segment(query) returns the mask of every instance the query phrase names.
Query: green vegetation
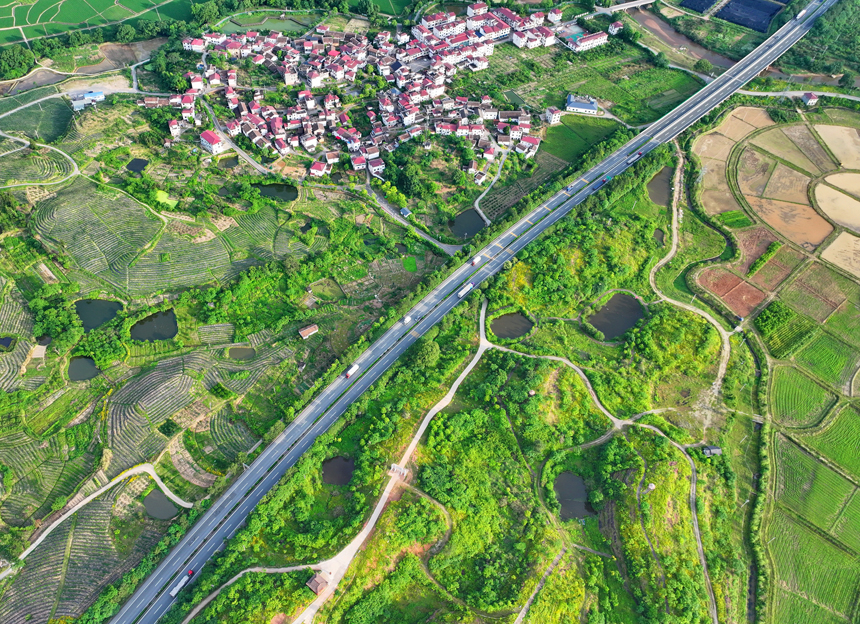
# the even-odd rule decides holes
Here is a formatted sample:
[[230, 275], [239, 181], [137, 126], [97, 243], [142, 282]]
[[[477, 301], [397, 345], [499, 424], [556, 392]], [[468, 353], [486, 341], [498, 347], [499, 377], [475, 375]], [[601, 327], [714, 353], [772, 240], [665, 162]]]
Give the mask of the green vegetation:
[[799, 315], [780, 300], [775, 300], [764, 309], [754, 320], [755, 326], [761, 333], [772, 355], [779, 359], [785, 359], [798, 350], [811, 340], [816, 332], [816, 327], [811, 321]]
[[[857, 445], [860, 441], [860, 412], [856, 409], [847, 406], [834, 418], [819, 430], [803, 434], [799, 437], [804, 443], [836, 464], [851, 475], [860, 478], [860, 456], [856, 453]], [[851, 516], [855, 518], [860, 518], [860, 516]]]
[[607, 137], [620, 126], [614, 120], [608, 119], [592, 118], [574, 115], [563, 115], [562, 123], [549, 127], [541, 147], [555, 156], [574, 164], [591, 146]]
[[775, 241], [771, 243], [763, 254], [753, 262], [747, 272], [748, 277], [753, 275], [759, 271], [768, 261], [776, 255], [778, 251], [782, 248], [783, 244], [781, 241]]
[[850, 383], [857, 369], [859, 357], [857, 351], [826, 333], [819, 333], [806, 347], [797, 354], [797, 361], [804, 365], [808, 370], [823, 380], [840, 388]]
[[836, 401], [836, 397], [811, 379], [794, 368], [787, 366], [777, 366], [773, 373], [773, 386], [771, 392], [772, 409], [775, 419], [781, 424], [792, 427], [800, 427], [813, 425], [819, 422]]
[[753, 224], [752, 222], [746, 214], [746, 213], [740, 210], [731, 210], [717, 215], [717, 217], [722, 224], [729, 228], [735, 229], [747, 227]]

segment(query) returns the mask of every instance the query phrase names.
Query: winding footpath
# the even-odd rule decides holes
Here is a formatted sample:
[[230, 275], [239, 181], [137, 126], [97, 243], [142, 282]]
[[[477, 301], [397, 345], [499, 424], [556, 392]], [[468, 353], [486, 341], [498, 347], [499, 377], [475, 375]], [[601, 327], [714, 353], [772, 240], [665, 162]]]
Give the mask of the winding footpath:
[[[135, 475], [146, 474], [150, 476], [166, 496], [176, 504], [187, 509], [193, 508], [193, 504], [182, 499], [175, 494], [164, 484], [151, 463], [146, 463], [128, 469], [100, 488], [85, 498], [50, 525], [30, 546], [19, 555], [18, 560], [22, 561], [45, 540], [50, 533], [89, 503], [126, 479]], [[0, 573], [0, 580], [13, 573], [18, 569], [14, 566], [10, 566]]]

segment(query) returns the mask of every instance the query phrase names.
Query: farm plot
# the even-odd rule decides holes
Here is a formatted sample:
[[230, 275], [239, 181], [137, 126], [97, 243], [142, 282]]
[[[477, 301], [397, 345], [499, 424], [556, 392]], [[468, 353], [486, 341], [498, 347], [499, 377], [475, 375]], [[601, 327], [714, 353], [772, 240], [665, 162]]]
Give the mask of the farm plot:
[[753, 211], [778, 232], [805, 249], [812, 251], [822, 243], [833, 231], [833, 227], [812, 208], [807, 205], [754, 197], [750, 196], [744, 196]]
[[843, 543], [854, 550], [860, 553], [860, 495], [856, 490], [854, 495], [845, 507], [842, 513], [833, 526], [831, 530], [831, 534]]
[[494, 187], [482, 201], [481, 206], [488, 218], [492, 220], [499, 217], [526, 195], [545, 183], [551, 176], [568, 166], [567, 162], [545, 151], [539, 151], [535, 159], [538, 165], [537, 170], [529, 177], [518, 180], [512, 184], [502, 187]]
[[197, 331], [200, 341], [206, 344], [227, 344], [233, 342], [234, 332], [234, 326], [230, 323], [211, 325], [199, 327]]
[[842, 232], [821, 254], [821, 258], [855, 276], [860, 278], [860, 238], [852, 235], [846, 232]]
[[815, 189], [815, 198], [820, 209], [833, 221], [839, 225], [860, 233], [860, 201], [826, 184], [819, 184]]
[[607, 119], [593, 119], [572, 115], [564, 115], [561, 124], [548, 127], [542, 146], [549, 153], [570, 163], [574, 162], [593, 145], [599, 142], [620, 126], [615, 121]]
[[784, 6], [768, 0], [732, 0], [715, 14], [717, 18], [763, 33], [767, 32], [772, 19]]
[[[833, 545], [812, 531], [804, 527], [777, 508], [768, 526], [766, 538], [769, 542], [769, 549], [774, 563], [777, 588], [806, 598], [815, 603], [826, 606], [846, 621], [851, 611], [860, 579], [860, 566], [855, 557]], [[795, 620], [802, 623], [810, 620]]]
[[804, 124], [785, 126], [782, 130], [815, 165], [820, 171], [827, 171], [835, 169], [837, 166], [821, 145], [808, 127]]
[[18, 290], [13, 281], [8, 281], [0, 289], [2, 296], [0, 303], [0, 332], [14, 334], [25, 337], [31, 337], [33, 329], [33, 320], [23, 297]]
[[771, 291], [786, 279], [799, 265], [803, 260], [803, 256], [793, 249], [787, 246], [783, 246], [774, 257], [769, 260], [762, 268], [758, 270], [751, 280], [755, 284], [767, 290]]
[[816, 262], [810, 265], [808, 269], [783, 292], [782, 298], [795, 309], [817, 321], [822, 322], [845, 301], [860, 303], [860, 285], [842, 276], [821, 263]]
[[860, 135], [856, 129], [842, 126], [820, 125], [814, 125], [815, 129], [825, 142], [830, 150], [840, 162], [841, 166], [848, 169], [860, 169]]
[[825, 624], [845, 624], [846, 620], [841, 615], [833, 613], [826, 608], [797, 594], [786, 591], [781, 588], [777, 588], [773, 602], [774, 622], [787, 622]]
[[808, 204], [808, 199], [807, 190], [811, 178], [781, 163], [778, 163], [771, 177], [762, 193], [763, 197], [795, 203], [804, 204]]
[[772, 412], [775, 418], [780, 424], [791, 427], [801, 427], [813, 425], [819, 422], [836, 401], [836, 396], [793, 367], [785, 366], [778, 366], [774, 371], [771, 394], [773, 403]]
[[857, 351], [826, 333], [822, 332], [797, 354], [796, 360], [815, 375], [838, 388], [845, 390], [847, 395], [854, 374], [857, 369], [860, 356]]
[[773, 156], [792, 164], [809, 174], [816, 175], [821, 172], [818, 168], [784, 132], [782, 128], [777, 127], [757, 135], [749, 141], [753, 144], [761, 148]]
[[148, 461], [154, 455], [165, 447], [166, 443], [164, 437], [159, 434], [154, 433], [145, 417], [137, 412], [133, 405], [122, 405], [111, 403], [108, 408], [108, 427], [109, 445], [113, 452], [110, 464], [106, 470], [106, 474], [111, 478], [134, 465]]
[[53, 143], [65, 134], [73, 117], [73, 113], [69, 105], [60, 98], [44, 101], [21, 110], [3, 118], [3, 130], [8, 133], [22, 133], [33, 139], [48, 143]]
[[766, 294], [748, 282], [742, 281], [724, 296], [723, 299], [727, 306], [737, 315], [742, 318], [747, 318], [766, 298]]
[[830, 184], [846, 193], [858, 198], [860, 198], [860, 174], [847, 172], [839, 172], [826, 177], [825, 181]]
[[24, 149], [0, 158], [0, 185], [8, 185], [35, 182], [43, 183], [69, 176], [72, 172], [72, 166], [69, 159], [54, 151], [46, 149], [35, 151]]
[[856, 304], [846, 300], [827, 320], [826, 327], [837, 336], [856, 347], [860, 348], [860, 309]]
[[195, 244], [169, 233], [164, 233], [154, 249], [143, 256], [133, 265], [119, 265], [113, 273], [113, 280], [121, 284], [126, 283], [129, 292], [136, 295], [143, 295], [162, 289], [174, 289], [193, 286], [225, 279], [231, 267], [230, 257], [220, 237], [201, 243]]
[[857, 451], [860, 446], [860, 411], [851, 407], [846, 407], [833, 419], [817, 432], [805, 433], [798, 436], [803, 442], [841, 467], [848, 473], [860, 478], [860, 455]]
[[816, 325], [804, 317], [796, 314], [765, 338], [765, 342], [771, 354], [778, 359], [786, 359], [812, 339], [817, 333]]
[[230, 410], [222, 409], [212, 419], [210, 423], [210, 431], [212, 438], [218, 449], [230, 462], [234, 461], [240, 454], [248, 451], [255, 442], [255, 438], [240, 421], [232, 420]]
[[757, 197], [762, 195], [777, 164], [775, 160], [750, 147], [746, 147], [738, 160], [737, 169], [737, 178], [739, 189], [746, 195], [753, 195]]
[[719, 214], [717, 219], [728, 228], [735, 229], [744, 228], [749, 226], [753, 223], [746, 214], [746, 213], [741, 210], [734, 210]]
[[777, 473], [775, 492], [777, 501], [796, 512], [821, 529], [827, 532], [855, 489], [854, 484], [826, 466], [788, 439], [779, 435], [776, 442]]

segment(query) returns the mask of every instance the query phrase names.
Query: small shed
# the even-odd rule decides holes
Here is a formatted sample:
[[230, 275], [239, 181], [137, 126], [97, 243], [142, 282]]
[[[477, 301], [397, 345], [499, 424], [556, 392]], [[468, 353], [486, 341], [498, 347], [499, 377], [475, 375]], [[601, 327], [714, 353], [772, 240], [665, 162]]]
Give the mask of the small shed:
[[299, 335], [305, 340], [319, 331], [319, 328], [317, 324], [314, 324], [309, 326], [299, 329]]
[[703, 454], [707, 457], [722, 455], [722, 448], [715, 446], [704, 446], [703, 449]]
[[324, 592], [328, 585], [328, 580], [327, 576], [322, 573], [316, 573], [306, 584], [316, 595], [320, 595]]
[[818, 97], [816, 94], [809, 92], [803, 94], [802, 100], [806, 106], [815, 106], [818, 102]]

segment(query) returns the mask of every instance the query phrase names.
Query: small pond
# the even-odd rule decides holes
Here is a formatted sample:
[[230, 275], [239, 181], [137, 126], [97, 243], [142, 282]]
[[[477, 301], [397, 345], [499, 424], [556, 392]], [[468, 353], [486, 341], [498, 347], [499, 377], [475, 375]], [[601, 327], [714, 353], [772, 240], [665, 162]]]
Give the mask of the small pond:
[[469, 209], [459, 214], [450, 224], [451, 231], [456, 236], [463, 239], [471, 237], [475, 235], [486, 226], [485, 225], [479, 214], [473, 209]]
[[147, 514], [157, 519], [167, 520], [173, 517], [179, 512], [177, 508], [160, 489], [156, 488], [151, 491], [144, 499], [144, 504]]
[[345, 485], [349, 483], [352, 477], [355, 463], [353, 459], [340, 456], [327, 460], [322, 464], [323, 476], [323, 482], [327, 484], [340, 485]]
[[52, 340], [51, 336], [45, 335], [44, 335], [37, 338], [37, 344], [40, 346], [47, 346], [51, 344]]
[[298, 198], [298, 192], [296, 187], [292, 185], [278, 183], [265, 185], [261, 184], [253, 184], [252, 187], [259, 189], [262, 196], [273, 198], [288, 202], [293, 201]]
[[301, 233], [304, 234], [308, 232], [312, 229], [313, 225], [310, 221], [300, 228]]
[[154, 341], [170, 339], [177, 335], [178, 331], [178, 326], [174, 309], [156, 313], [147, 317], [136, 323], [131, 327], [130, 336], [133, 340], [153, 342]]
[[507, 339], [518, 338], [525, 335], [531, 330], [534, 325], [530, 319], [522, 313], [517, 312], [503, 315], [493, 319], [490, 325], [492, 331], [498, 338]]
[[113, 319], [122, 308], [122, 304], [116, 301], [95, 299], [84, 299], [75, 302], [75, 306], [76, 312], [81, 319], [85, 332], [88, 332]]
[[597, 515], [588, 503], [588, 494], [583, 479], [578, 475], [567, 471], [559, 474], [554, 483], [554, 490], [561, 509], [560, 514], [561, 520], [567, 520]]
[[0, 338], [0, 349], [5, 350], [9, 350], [14, 343], [16, 339], [12, 336], [4, 336]]
[[653, 235], [654, 240], [658, 243], [661, 247], [665, 245], [665, 234], [663, 230], [658, 228], [654, 230]]
[[639, 320], [643, 318], [645, 314], [642, 306], [636, 298], [628, 294], [622, 293], [616, 293], [602, 308], [588, 319], [589, 323], [604, 334], [605, 338], [609, 340], [619, 337], [636, 325]]
[[231, 191], [229, 185], [224, 185], [218, 188], [217, 194], [221, 197], [225, 197], [231, 195]]
[[148, 165], [149, 161], [145, 159], [135, 158], [126, 165], [126, 169], [131, 172], [138, 173], [142, 172]]
[[235, 168], [239, 163], [239, 159], [237, 155], [232, 157], [223, 158], [218, 161], [218, 167], [222, 169], [230, 169]]
[[236, 360], [250, 360], [254, 358], [256, 354], [256, 349], [249, 347], [231, 347], [228, 352], [228, 358]]
[[396, 249], [399, 254], [405, 254], [409, 251], [408, 250], [407, 246], [400, 243], [396, 243], [395, 246]]
[[365, 238], [363, 242], [365, 246], [372, 246], [378, 244], [379, 240], [379, 238]]
[[93, 359], [88, 357], [79, 356], [71, 358], [68, 370], [68, 376], [71, 381], [83, 381], [95, 378], [102, 372], [97, 368]]
[[649, 197], [653, 203], [665, 207], [669, 206], [671, 197], [672, 169], [667, 166], [655, 175], [648, 184], [647, 187]]

